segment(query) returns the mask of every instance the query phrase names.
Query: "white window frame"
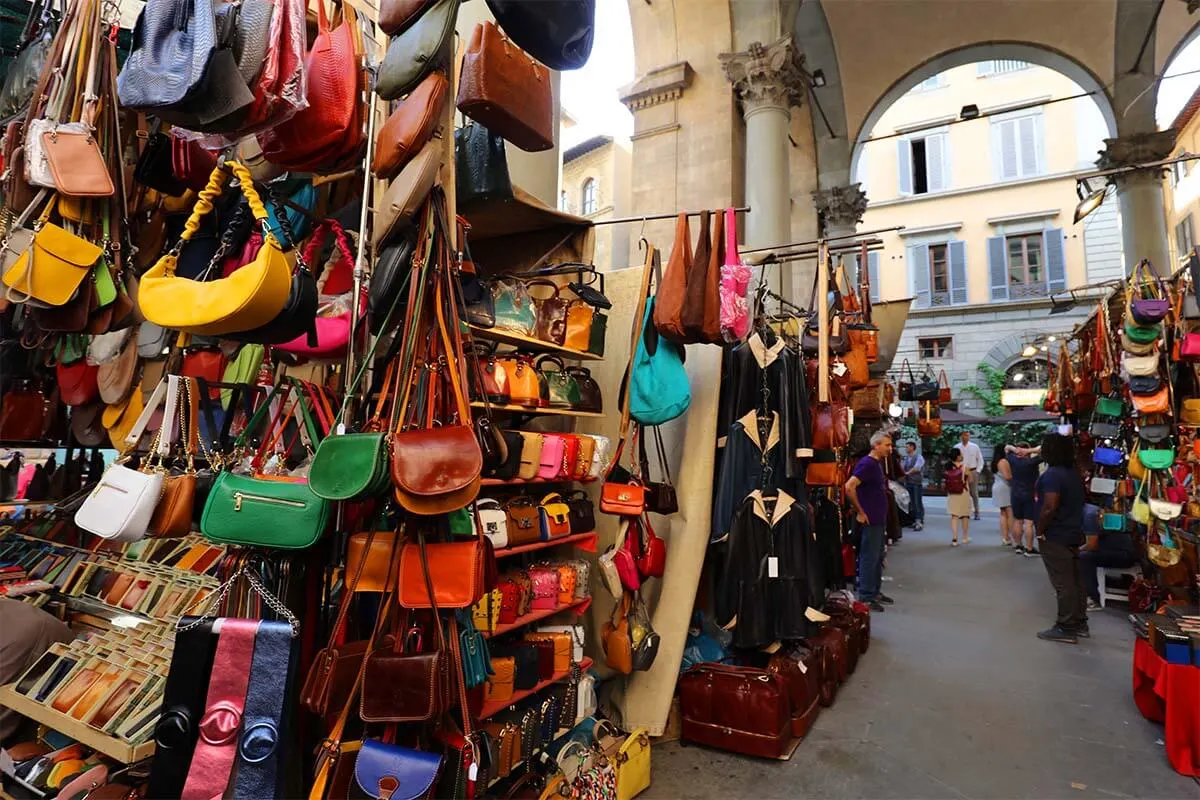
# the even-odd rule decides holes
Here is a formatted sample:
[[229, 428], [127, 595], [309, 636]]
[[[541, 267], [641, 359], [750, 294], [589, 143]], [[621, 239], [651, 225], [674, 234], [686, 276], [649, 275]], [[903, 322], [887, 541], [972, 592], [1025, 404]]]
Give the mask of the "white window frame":
[[935, 90], [944, 87], [946, 83], [943, 77], [943, 73], [937, 73], [915, 85], [909, 92], [920, 93]]
[[590, 177], [585, 179], [581, 187], [581, 200], [580, 213], [584, 216], [595, 213], [599, 210], [598, 193], [598, 181], [594, 178]]
[[1010, 74], [1022, 71], [1031, 67], [1032, 63], [1014, 59], [995, 59], [977, 62], [977, 77], [990, 77]]
[[[897, 161], [899, 195], [906, 197], [914, 197], [932, 195], [949, 190], [952, 185], [950, 170], [951, 161], [950, 152], [950, 135], [947, 127], [924, 130], [899, 138], [899, 146], [906, 148], [907, 159]], [[929, 178], [928, 141], [926, 145], [926, 192], [915, 193], [915, 177], [912, 145], [915, 140], [928, 140], [935, 137], [939, 138], [941, 149], [941, 185], [934, 188]], [[902, 171], [907, 161], [908, 177], [908, 188], [906, 192]]]
[[[954, 360], [954, 337], [950, 335], [933, 335], [917, 337], [917, 348], [919, 357], [923, 359], [940, 360]], [[933, 354], [928, 356], [924, 352], [926, 342], [930, 343]]]

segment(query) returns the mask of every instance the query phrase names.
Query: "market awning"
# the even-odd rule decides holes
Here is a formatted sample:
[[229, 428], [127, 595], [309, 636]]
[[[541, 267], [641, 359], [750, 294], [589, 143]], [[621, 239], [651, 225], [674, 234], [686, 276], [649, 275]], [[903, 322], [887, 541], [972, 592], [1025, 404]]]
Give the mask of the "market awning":
[[870, 374], [883, 377], [892, 367], [909, 314], [912, 298], [896, 299], [871, 304], [872, 321], [879, 329], [879, 354], [878, 361], [870, 367]]

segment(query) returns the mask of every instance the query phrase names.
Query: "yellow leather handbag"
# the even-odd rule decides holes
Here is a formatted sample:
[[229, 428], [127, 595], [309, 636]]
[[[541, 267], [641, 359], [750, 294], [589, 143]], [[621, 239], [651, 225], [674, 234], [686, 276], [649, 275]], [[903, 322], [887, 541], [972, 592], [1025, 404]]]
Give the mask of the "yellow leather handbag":
[[[16, 302], [32, 299], [53, 306], [60, 306], [69, 302], [82, 282], [102, 255], [102, 248], [48, 221], [57, 202], [51, 201], [37, 221], [31, 245], [3, 275], [3, 282], [8, 287], [9, 299]], [[24, 299], [14, 296], [13, 292], [25, 295]]]
[[651, 775], [651, 746], [647, 730], [643, 727], [633, 731], [621, 745], [615, 758], [617, 778], [617, 800], [630, 800], [649, 787]]
[[255, 219], [262, 228], [263, 244], [254, 261], [237, 270], [227, 277], [211, 281], [196, 281], [175, 276], [178, 253], [199, 229], [202, 217], [213, 209], [213, 199], [221, 193], [227, 174], [221, 167], [215, 169], [189, 217], [179, 243], [141, 277], [138, 301], [146, 319], [165, 328], [201, 335], [220, 335], [255, 329], [271, 321], [283, 308], [288, 298], [292, 279], [290, 263], [266, 225], [267, 212], [254, 186], [250, 172], [240, 163], [229, 161], [225, 164], [239, 180]]
[[1183, 424], [1190, 425], [1200, 425], [1200, 399], [1192, 398], [1183, 400], [1180, 413], [1180, 420]]
[[120, 452], [124, 452], [127, 448], [125, 441], [144, 408], [144, 399], [141, 386], [136, 386], [126, 399], [120, 403], [108, 405], [102, 413], [102, 423], [107, 430], [112, 446]]
[[573, 300], [568, 306], [566, 316], [566, 331], [564, 345], [569, 348], [586, 352], [590, 343], [592, 324], [595, 312], [593, 307], [582, 300]]
[[500, 589], [494, 589], [486, 594], [472, 607], [472, 620], [476, 628], [483, 632], [492, 633], [497, 629], [499, 622], [499, 617], [502, 601], [502, 594]]

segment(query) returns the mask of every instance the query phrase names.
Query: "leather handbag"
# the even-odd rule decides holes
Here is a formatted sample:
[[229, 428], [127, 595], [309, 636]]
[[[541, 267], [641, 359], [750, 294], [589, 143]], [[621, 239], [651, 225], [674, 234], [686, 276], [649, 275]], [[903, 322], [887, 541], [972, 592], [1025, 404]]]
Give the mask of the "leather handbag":
[[[287, 302], [292, 282], [291, 267], [273, 236], [265, 234], [263, 245], [254, 261], [225, 278], [201, 282], [180, 277], [175, 274], [178, 258], [175, 250], [164, 256], [141, 278], [138, 301], [146, 320], [166, 328], [201, 335], [219, 335], [258, 328], [274, 319]], [[214, 172], [186, 224], [178, 247], [184, 247], [199, 228], [202, 219], [213, 207], [213, 199], [219, 195], [226, 178], [225, 170], [219, 169]], [[225, 163], [239, 179], [255, 219], [261, 226], [266, 219], [266, 210], [258, 196], [249, 173], [244, 166], [231, 161]]]
[[499, 405], [507, 405], [511, 403], [511, 397], [506, 370], [493, 353], [474, 356], [474, 361], [476, 372], [479, 377], [478, 382], [484, 398], [491, 403]]
[[1131, 395], [1153, 395], [1160, 391], [1163, 386], [1163, 382], [1158, 374], [1146, 376], [1128, 376], [1127, 383]]
[[[349, 796], [361, 796], [383, 800], [397, 800], [426, 797], [432, 790], [442, 767], [443, 755], [368, 739], [364, 741], [355, 761], [353, 774], [354, 794]], [[397, 794], [397, 789], [402, 786], [403, 795]]]
[[662, 578], [665, 572], [666, 550], [665, 542], [656, 535], [647, 517], [643, 516], [637, 525], [631, 525], [627, 540], [627, 544], [634, 556], [634, 563], [642, 581], [652, 578]]
[[501, 549], [509, 546], [509, 541], [507, 525], [508, 515], [498, 501], [493, 498], [484, 498], [476, 502], [476, 511], [484, 534], [491, 541], [494, 549]]
[[1132, 323], [1128, 317], [1123, 326], [1123, 334], [1133, 343], [1144, 346], [1156, 343], [1162, 334], [1162, 326], [1158, 324], [1146, 327]]
[[587, 493], [582, 490], [575, 490], [567, 495], [565, 501], [568, 507], [570, 531], [573, 534], [586, 533], [594, 531], [596, 526], [593, 503]]
[[444, 73], [434, 70], [397, 106], [377, 134], [371, 171], [380, 179], [389, 179], [397, 175], [413, 156], [420, 151], [433, 136], [444, 116], [448, 93], [448, 82]]
[[213, 6], [209, 3], [181, 0], [181, 2], [143, 7], [136, 23], [139, 36], [117, 79], [117, 91], [121, 105], [127, 108], [147, 111], [178, 106], [203, 90], [205, 74], [217, 45], [217, 38]]
[[595, 437], [589, 435], [581, 434], [577, 438], [578, 447], [575, 466], [568, 472], [568, 477], [572, 480], [584, 481], [588, 480], [591, 466], [594, 460], [596, 445]]
[[724, 242], [720, 223], [712, 225], [713, 213], [705, 210], [701, 215], [701, 220], [699, 240], [687, 278], [685, 299], [681, 314], [681, 320], [689, 342], [706, 343], [722, 343], [723, 337], [720, 328], [720, 266], [723, 260]]
[[532, 359], [527, 356], [517, 356], [512, 358], [501, 358], [496, 361], [504, 370], [507, 378], [510, 404], [532, 408], [537, 407], [540, 403], [541, 394], [537, 369]]
[[366, 655], [363, 672], [359, 711], [364, 722], [426, 722], [437, 718], [450, 707], [452, 686], [449, 668], [451, 656], [443, 637], [441, 619], [434, 619], [431, 623], [436, 635], [436, 647], [426, 650], [422, 648], [423, 633], [417, 625], [410, 626], [403, 634], [403, 642], [398, 641], [398, 635], [382, 636], [377, 645], [373, 642]]
[[493, 305], [495, 310], [495, 328], [534, 338], [537, 328], [537, 307], [526, 286], [522, 281], [512, 277], [502, 276], [491, 283]]
[[609, 619], [602, 627], [601, 638], [606, 658], [606, 665], [618, 673], [627, 675], [633, 672], [633, 646], [629, 623], [629, 616], [632, 599], [632, 594], [626, 593], [615, 606]]
[[1157, 354], [1142, 356], [1133, 356], [1125, 352], [1122, 356], [1122, 370], [1131, 376], [1142, 376], [1157, 375], [1160, 367], [1160, 359]]
[[815, 403], [812, 413], [812, 448], [820, 450], [834, 450], [848, 445], [850, 440], [849, 425], [849, 408], [843, 399], [834, 399], [829, 402]]
[[556, 608], [559, 602], [560, 586], [560, 577], [557, 570], [549, 567], [533, 567], [527, 570], [533, 589], [532, 609], [536, 611]]
[[[512, 697], [515, 687], [516, 659], [511, 656], [499, 656], [493, 655], [490, 662], [491, 673], [487, 678], [485, 685], [485, 698], [487, 703], [492, 704], [506, 703]], [[500, 772], [500, 776], [504, 777], [504, 772]]]
[[75, 132], [53, 129], [41, 135], [43, 149], [58, 191], [62, 195], [77, 197], [107, 197], [115, 194], [115, 186], [100, 148], [90, 131]]
[[1164, 385], [1151, 394], [1131, 394], [1131, 398], [1135, 411], [1139, 414], [1164, 414], [1170, 412], [1170, 404], [1169, 387]]
[[69, 406], [80, 406], [89, 404], [98, 398], [99, 390], [97, 377], [98, 367], [89, 364], [82, 359], [71, 364], [59, 363], [56, 367], [56, 380], [62, 402]]
[[97, 374], [98, 387], [100, 399], [106, 403], [117, 403], [124, 399], [131, 390], [139, 362], [136, 337], [131, 335], [127, 337], [117, 357], [100, 365]]
[[520, 432], [522, 439], [520, 462], [518, 477], [524, 480], [532, 480], [536, 478], [542, 465], [541, 453], [545, 443], [545, 434], [530, 432]]
[[[581, 392], [579, 386], [571, 372], [564, 367], [562, 360], [555, 356], [543, 356], [536, 361], [536, 368], [545, 380], [548, 392], [548, 404], [550, 408], [571, 409], [578, 409], [581, 402]], [[547, 363], [558, 367], [552, 370], [545, 369], [542, 365]]]
[[21, 382], [4, 392], [0, 402], [0, 439], [11, 442], [26, 441], [37, 441], [42, 437], [47, 411], [47, 401], [41, 390], [29, 383]]
[[537, 542], [541, 540], [540, 519], [540, 509], [530, 498], [518, 496], [510, 499], [503, 506], [507, 517], [506, 524], [509, 546], [517, 546]]
[[577, 70], [587, 62], [591, 52], [594, 36], [595, 0], [542, 0], [532, 3], [525, 0], [488, 0], [487, 5], [504, 31], [522, 48], [553, 70]]
[[1200, 398], [1189, 398], [1183, 400], [1180, 410], [1180, 421], [1185, 424], [1192, 425], [1200, 425]]
[[572, 663], [578, 660], [574, 656], [575, 644], [571, 633], [561, 632], [550, 632], [539, 629], [539, 631], [524, 633], [524, 641], [536, 643], [544, 643], [549, 645], [552, 656], [551, 675], [564, 675], [570, 671]]
[[1098, 465], [1103, 466], [1120, 466], [1124, 463], [1125, 457], [1123, 452], [1119, 449], [1097, 446], [1093, 452], [1093, 462]]
[[563, 344], [566, 348], [583, 352], [587, 352], [591, 341], [591, 333], [593, 320], [596, 314], [596, 309], [585, 301], [579, 299], [570, 301], [567, 308], [566, 317], [566, 329]]
[[378, 24], [381, 30], [390, 36], [394, 36], [401, 33], [417, 21], [429, 8], [435, 0], [386, 0], [379, 4], [379, 15]]
[[680, 707], [682, 718], [682, 736], [686, 740], [758, 757], [778, 758], [784, 755], [791, 738], [790, 695], [784, 678], [777, 674], [758, 669], [718, 664], [701, 664], [688, 669], [679, 679]]
[[1158, 349], [1158, 342], [1157, 338], [1151, 341], [1143, 343], [1136, 341], [1129, 337], [1126, 331], [1122, 330], [1120, 334], [1121, 343], [1121, 347], [1124, 352], [1135, 355], [1148, 355], [1157, 353]]
[[495, 23], [485, 20], [475, 26], [463, 56], [456, 104], [460, 111], [523, 150], [533, 152], [551, 149], [554, 145], [554, 105], [549, 69], [510, 41]]
[[419, 232], [413, 227], [405, 227], [383, 246], [376, 260], [368, 293], [368, 319], [371, 332], [376, 335], [381, 333], [390, 315], [394, 315], [402, 296], [403, 289], [409, 278]]
[[459, 0], [437, 0], [392, 38], [378, 72], [375, 91], [383, 100], [394, 100], [414, 90], [430, 72], [444, 66], [444, 55], [455, 29]]
[[378, 247], [390, 240], [395, 233], [412, 223], [435, 184], [440, 163], [440, 148], [436, 139], [428, 142], [408, 163], [391, 183], [379, 202], [374, 231], [374, 245]]
[[[405, 543], [401, 552], [398, 598], [401, 607], [412, 609], [440, 608], [445, 609], [469, 609], [483, 596], [485, 575], [494, 568], [489, 565], [494, 558], [490, 541], [480, 536], [471, 540], [446, 543], [425, 543], [423, 532], [418, 531], [417, 541]], [[430, 597], [428, 585], [433, 587], [434, 596]], [[426, 561], [429, 581], [426, 581]]]
[[345, 574], [359, 576], [349, 591], [354, 592], [385, 592], [388, 588], [388, 573], [399, 536], [396, 532], [378, 530], [355, 533], [348, 538]]
[[[552, 281], [544, 279], [526, 281], [526, 290], [534, 302], [535, 320], [534, 336], [538, 339], [560, 345], [565, 344], [567, 313], [569, 302], [560, 296], [560, 287]], [[548, 286], [553, 290], [549, 297], [535, 297], [530, 290], [535, 287]]]
[[682, 321], [682, 311], [687, 295], [687, 278], [693, 259], [690, 231], [687, 213], [681, 213], [677, 216], [675, 234], [667, 265], [656, 294], [656, 301], [652, 317], [660, 335], [678, 343], [685, 343], [689, 340]]
[[807, 735], [820, 710], [820, 662], [814, 651], [806, 647], [799, 646], [794, 649], [777, 653], [771, 656], [766, 667], [767, 671], [782, 676], [787, 686], [791, 716], [791, 733], [793, 737], [802, 737]]
[[544, 495], [539, 504], [540, 526], [540, 537], [542, 541], [548, 541], [571, 534], [572, 530], [570, 523], [570, 507], [557, 492]]
[[460, 207], [484, 200], [497, 199], [512, 199], [513, 189], [508, 167], [505, 140], [499, 135], [488, 131], [484, 126], [470, 122], [455, 131], [456, 196]]
[[1188, 332], [1183, 335], [1182, 339], [1179, 343], [1179, 354], [1181, 359], [1191, 361], [1200, 360], [1200, 333]]
[[565, 435], [548, 433], [542, 435], [542, 445], [540, 451], [539, 466], [535, 477], [539, 480], [549, 481], [557, 479], [564, 463], [565, 451]]
[[14, 293], [50, 306], [63, 306], [75, 297], [84, 280], [101, 259], [102, 248], [48, 221], [51, 212], [57, 204], [51, 201], [40, 217], [29, 248], [3, 273], [2, 280], [8, 291], [9, 300], [18, 300]]

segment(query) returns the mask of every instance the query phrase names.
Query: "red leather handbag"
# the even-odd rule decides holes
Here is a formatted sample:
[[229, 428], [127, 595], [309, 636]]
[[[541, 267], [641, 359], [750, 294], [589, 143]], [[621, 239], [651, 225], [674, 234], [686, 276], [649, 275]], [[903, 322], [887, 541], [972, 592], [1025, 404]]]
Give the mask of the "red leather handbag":
[[298, 171], [321, 171], [338, 165], [350, 157], [358, 157], [364, 140], [360, 96], [364, 84], [361, 63], [362, 49], [356, 13], [350, 4], [342, 4], [342, 23], [332, 30], [323, 3], [318, 3], [318, 34], [305, 60], [308, 106], [298, 111], [288, 120], [259, 134], [258, 139], [267, 160], [279, 166]]
[[82, 359], [73, 363], [65, 365], [60, 362], [56, 368], [57, 381], [62, 402], [70, 406], [79, 406], [86, 405], [99, 397], [98, 373], [98, 366], [90, 365]]
[[791, 696], [784, 676], [764, 670], [718, 664], [700, 664], [686, 671], [679, 679], [679, 689], [683, 739], [716, 748], [764, 758], [779, 758], [785, 754], [791, 738]]
[[501, 593], [501, 603], [498, 618], [499, 624], [511, 624], [518, 620], [521, 589], [518, 583], [511, 579], [502, 579], [497, 586]]
[[643, 516], [636, 526], [631, 523], [627, 544], [632, 547], [635, 553], [635, 563], [640, 577], [644, 580], [651, 578], [662, 578], [665, 570], [666, 550], [665, 542], [655, 534], [648, 518]]
[[781, 676], [787, 684], [790, 703], [792, 737], [802, 737], [807, 734], [820, 711], [821, 681], [820, 658], [814, 651], [806, 647], [800, 646], [793, 649], [777, 653], [770, 658], [766, 667], [767, 671]]
[[[190, 350], [184, 355], [179, 375], [186, 377], [201, 378], [210, 383], [216, 383], [222, 380], [226, 364], [226, 360], [221, 350], [215, 349], [202, 348]], [[209, 388], [209, 398], [214, 401], [220, 399], [221, 393], [221, 388]]]

